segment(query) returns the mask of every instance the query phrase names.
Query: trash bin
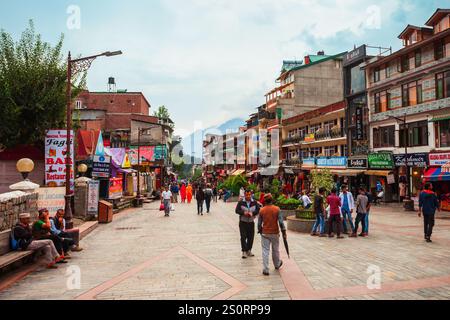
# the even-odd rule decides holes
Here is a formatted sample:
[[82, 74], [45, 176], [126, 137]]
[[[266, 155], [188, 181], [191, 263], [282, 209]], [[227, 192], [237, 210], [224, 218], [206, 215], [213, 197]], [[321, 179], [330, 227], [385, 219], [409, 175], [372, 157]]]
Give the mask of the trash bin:
[[404, 201], [404, 207], [405, 211], [410, 212], [414, 212], [415, 210], [415, 205], [414, 200], [410, 200], [408, 199]]
[[103, 200], [99, 202], [99, 210], [98, 219], [99, 223], [109, 223], [113, 221], [113, 204]]

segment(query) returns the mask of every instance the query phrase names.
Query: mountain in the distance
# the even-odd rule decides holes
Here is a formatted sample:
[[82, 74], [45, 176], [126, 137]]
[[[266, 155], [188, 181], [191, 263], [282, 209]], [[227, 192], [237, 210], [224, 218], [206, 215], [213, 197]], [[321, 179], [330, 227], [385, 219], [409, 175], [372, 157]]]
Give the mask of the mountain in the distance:
[[183, 147], [183, 154], [193, 156], [201, 160], [203, 151], [203, 141], [206, 134], [225, 134], [230, 131], [238, 131], [239, 127], [245, 125], [245, 120], [241, 118], [233, 118], [219, 125], [210, 127], [204, 130], [198, 130], [183, 138], [181, 143]]

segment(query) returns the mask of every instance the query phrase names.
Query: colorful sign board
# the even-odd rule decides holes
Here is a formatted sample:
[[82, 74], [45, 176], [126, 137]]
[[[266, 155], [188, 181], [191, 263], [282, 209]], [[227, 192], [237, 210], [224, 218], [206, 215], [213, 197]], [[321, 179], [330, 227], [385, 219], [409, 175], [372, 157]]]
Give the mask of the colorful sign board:
[[368, 167], [368, 158], [366, 157], [354, 157], [356, 158], [352, 158], [348, 159], [348, 165], [347, 163], [348, 168], [353, 169], [367, 169]]
[[320, 157], [318, 158], [317, 159], [317, 167], [320, 168], [322, 167], [327, 168], [346, 168], [347, 164], [347, 157]]
[[392, 170], [394, 167], [394, 162], [392, 153], [385, 152], [381, 152], [379, 153], [370, 153], [368, 156], [368, 161], [370, 169], [383, 169]]
[[110, 173], [111, 157], [107, 156], [94, 156], [93, 162], [92, 177], [103, 178], [108, 178], [110, 177]]
[[450, 152], [448, 153], [430, 153], [429, 156], [429, 164], [430, 166], [441, 167], [445, 165], [450, 162]]
[[305, 136], [304, 142], [309, 143], [315, 142], [315, 134], [313, 133], [311, 134], [309, 134]]
[[[49, 130], [46, 135], [45, 142], [45, 182], [47, 187], [58, 187], [65, 186], [66, 176], [66, 157], [68, 150], [66, 142], [67, 138], [67, 130]], [[70, 173], [70, 185], [72, 192], [74, 188], [74, 135], [72, 130], [70, 138], [71, 142], [70, 155], [71, 155], [70, 162], [71, 166]]]
[[[424, 168], [428, 166], [428, 154], [426, 153], [414, 153], [412, 154], [408, 154], [408, 166]], [[405, 156], [404, 154], [402, 155], [394, 155], [394, 158], [395, 166], [400, 167], [405, 166]]]
[[310, 166], [313, 167], [316, 165], [316, 159], [314, 158], [304, 158], [302, 161], [302, 165], [308, 167]]
[[38, 201], [37, 205], [39, 210], [45, 208], [49, 210], [49, 212], [52, 216], [56, 214], [57, 210], [65, 208], [65, 187], [54, 187], [52, 188], [44, 187], [38, 189]]

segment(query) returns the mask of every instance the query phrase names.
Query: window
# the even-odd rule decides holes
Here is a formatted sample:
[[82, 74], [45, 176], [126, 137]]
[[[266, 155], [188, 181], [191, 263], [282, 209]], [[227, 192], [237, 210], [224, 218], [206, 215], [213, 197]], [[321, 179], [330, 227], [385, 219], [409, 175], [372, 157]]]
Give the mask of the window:
[[435, 60], [439, 60], [444, 58], [445, 54], [445, 44], [444, 40], [441, 40], [437, 42], [436, 41], [434, 50], [435, 52]]
[[385, 112], [391, 109], [391, 104], [390, 93], [386, 91], [382, 91], [375, 94], [375, 111], [376, 113]]
[[77, 110], [81, 110], [82, 108], [82, 102], [81, 100], [77, 100], [76, 103], [75, 109]]
[[311, 134], [315, 134], [320, 128], [321, 130], [321, 124], [317, 124], [315, 125], [311, 125], [310, 128], [310, 132]]
[[310, 157], [318, 157], [321, 153], [321, 148], [319, 147], [317, 148], [311, 148], [310, 151]]
[[373, 78], [373, 82], [379, 82], [380, 80], [380, 69], [379, 67], [374, 69]]
[[415, 67], [417, 68], [421, 66], [422, 64], [422, 53], [420, 49], [415, 52]]
[[402, 86], [402, 105], [403, 107], [414, 106], [418, 104], [422, 103], [423, 99], [422, 85], [420, 84], [416, 81], [410, 83]]
[[395, 126], [388, 126], [390, 127], [374, 128], [373, 131], [373, 142], [374, 148], [376, 148], [395, 147]]
[[408, 147], [427, 146], [428, 144], [428, 121], [419, 121], [421, 122], [408, 123], [406, 126], [402, 125], [399, 132], [400, 147], [405, 147], [406, 143]]
[[348, 149], [347, 145], [342, 145], [341, 148], [341, 156], [348, 156]]
[[389, 63], [385, 66], [385, 74], [386, 78], [390, 78], [391, 76], [391, 67]]
[[436, 100], [437, 100], [450, 97], [450, 71], [445, 71], [447, 72], [440, 73], [436, 75]]
[[409, 56], [406, 55], [401, 58], [401, 72], [406, 72], [410, 70], [410, 63]]
[[324, 150], [324, 156], [327, 157], [331, 157], [337, 153], [337, 147], [335, 146], [331, 146], [333, 147], [325, 147]]
[[332, 128], [336, 125], [336, 120], [332, 121], [329, 121], [324, 123], [324, 129], [326, 133], [330, 132]]
[[439, 148], [446, 148], [450, 147], [450, 121], [446, 120], [448, 121], [441, 121], [437, 123], [438, 143]]

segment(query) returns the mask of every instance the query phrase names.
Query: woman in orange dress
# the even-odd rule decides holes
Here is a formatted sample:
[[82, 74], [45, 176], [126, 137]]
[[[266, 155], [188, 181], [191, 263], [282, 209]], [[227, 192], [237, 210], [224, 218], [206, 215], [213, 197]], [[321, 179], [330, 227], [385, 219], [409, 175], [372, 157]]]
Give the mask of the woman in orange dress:
[[186, 185], [183, 183], [180, 189], [181, 201], [183, 203], [187, 202], [186, 201]]
[[193, 194], [193, 189], [191, 185], [192, 184], [188, 184], [188, 187], [186, 188], [186, 192], [188, 204], [190, 204], [192, 202]]

